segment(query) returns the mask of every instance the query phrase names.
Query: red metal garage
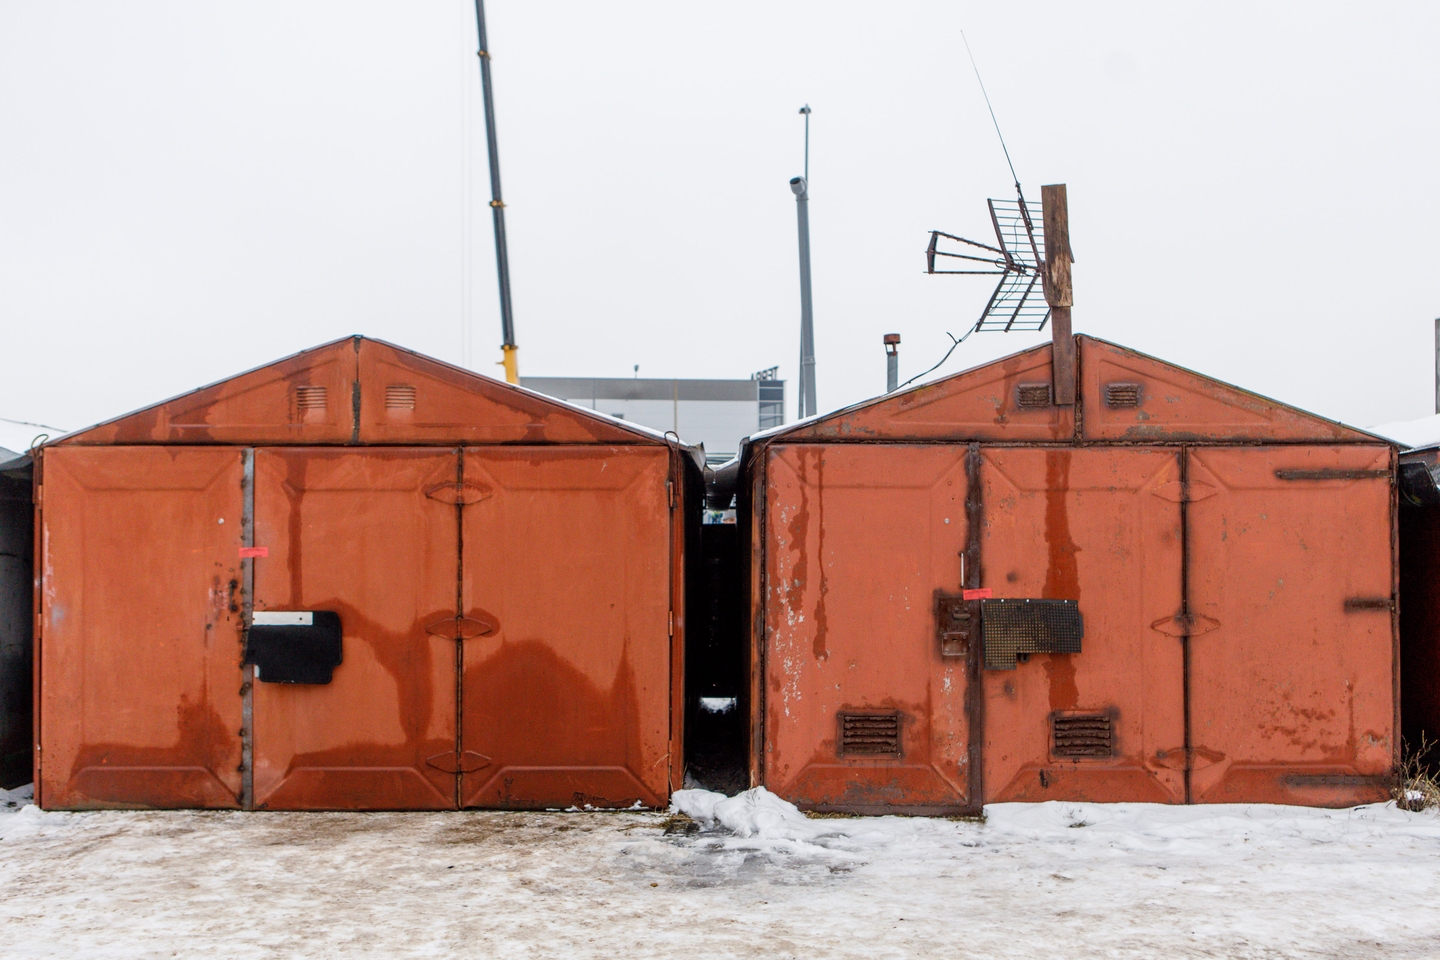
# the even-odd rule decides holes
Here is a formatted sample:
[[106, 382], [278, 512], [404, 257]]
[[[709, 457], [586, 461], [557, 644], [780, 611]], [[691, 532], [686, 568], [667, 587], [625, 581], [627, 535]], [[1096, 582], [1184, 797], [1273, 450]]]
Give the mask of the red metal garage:
[[67, 437], [41, 448], [36, 465], [40, 542], [37, 655], [38, 802], [45, 808], [232, 807], [263, 809], [404, 809], [664, 805], [681, 771], [685, 518], [698, 504], [699, 471], [689, 452], [652, 433], [375, 341], [357, 337], [332, 343]]
[[1075, 337], [1079, 394], [1074, 406], [1054, 404], [1050, 345], [754, 438], [744, 461], [752, 560], [752, 781], [811, 809], [875, 812], [965, 813], [993, 801], [1060, 799], [1100, 801], [1354, 803], [1381, 798], [1397, 752], [1394, 452], [1383, 440], [1100, 340]]

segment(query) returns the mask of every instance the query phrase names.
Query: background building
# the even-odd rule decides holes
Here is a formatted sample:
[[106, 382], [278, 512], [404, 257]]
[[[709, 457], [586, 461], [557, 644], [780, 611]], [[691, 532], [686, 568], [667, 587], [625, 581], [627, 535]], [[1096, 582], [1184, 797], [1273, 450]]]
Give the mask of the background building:
[[661, 431], [673, 431], [687, 443], [704, 445], [708, 463], [717, 464], [731, 459], [738, 451], [741, 438], [784, 423], [785, 381], [777, 379], [778, 368], [771, 367], [745, 380], [692, 379], [521, 377], [521, 385], [537, 392]]

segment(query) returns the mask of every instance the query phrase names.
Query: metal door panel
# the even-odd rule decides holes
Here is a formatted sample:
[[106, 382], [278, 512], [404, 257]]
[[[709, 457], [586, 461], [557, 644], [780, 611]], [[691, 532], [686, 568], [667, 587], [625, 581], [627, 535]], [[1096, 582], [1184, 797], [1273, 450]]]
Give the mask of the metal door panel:
[[269, 552], [255, 561], [255, 610], [330, 610], [341, 615], [343, 660], [325, 685], [254, 683], [253, 697], [256, 806], [271, 809], [439, 809], [455, 805], [455, 775], [442, 768], [456, 747], [455, 641], [430, 634], [426, 627], [455, 617], [459, 559], [455, 503], [426, 493], [453, 487], [459, 466], [456, 451], [431, 448], [271, 448], [256, 451], [255, 545]]
[[671, 522], [668, 449], [633, 447], [467, 448], [463, 480], [472, 500], [463, 509], [465, 615], [488, 629], [464, 642], [462, 801], [470, 807], [659, 806], [668, 800], [672, 663], [670, 633]]
[[[1114, 448], [1054, 449], [984, 447], [982, 584], [997, 597], [1075, 599], [1084, 621], [1083, 651], [1077, 654], [1034, 654], [1014, 669], [985, 671], [985, 801], [1054, 800], [1184, 802], [1184, 704], [1182, 650], [1178, 639], [1151, 626], [1181, 612], [1181, 564], [1179, 458], [1176, 452]], [[1054, 717], [1109, 717], [1110, 755], [1070, 759], [1051, 755]]]
[[1382, 447], [1292, 447], [1192, 449], [1189, 470], [1194, 502], [1190, 504], [1191, 606], [1206, 630], [1192, 639], [1190, 688], [1195, 765], [1191, 786], [1195, 800], [1214, 802], [1278, 802], [1341, 806], [1381, 799], [1394, 750], [1394, 710], [1390, 450]]
[[41, 590], [39, 803], [46, 808], [153, 807], [235, 807], [240, 790], [241, 646], [238, 581], [242, 502], [240, 450], [142, 447], [52, 448], [43, 453]]
[[[965, 446], [866, 446], [785, 444], [766, 452], [763, 781], [770, 790], [806, 808], [870, 811], [962, 812], [979, 804], [969, 793], [968, 659], [941, 656], [934, 613], [935, 591], [957, 591], [961, 581], [959, 554], [967, 542]], [[842, 715], [898, 715], [898, 751], [888, 756], [843, 755]]]

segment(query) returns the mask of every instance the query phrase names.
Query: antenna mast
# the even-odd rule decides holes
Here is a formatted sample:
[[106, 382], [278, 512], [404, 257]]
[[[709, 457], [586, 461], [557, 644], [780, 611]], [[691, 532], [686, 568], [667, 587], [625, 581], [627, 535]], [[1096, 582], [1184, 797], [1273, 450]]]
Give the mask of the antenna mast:
[[483, 102], [486, 128], [492, 199], [490, 203], [493, 217], [503, 340], [502, 346], [503, 358], [501, 362], [507, 383], [518, 384], [518, 348], [515, 338], [512, 309], [508, 256], [500, 175], [487, 36], [483, 5], [483, 0], [475, 0], [479, 47], [478, 53], [482, 83]]

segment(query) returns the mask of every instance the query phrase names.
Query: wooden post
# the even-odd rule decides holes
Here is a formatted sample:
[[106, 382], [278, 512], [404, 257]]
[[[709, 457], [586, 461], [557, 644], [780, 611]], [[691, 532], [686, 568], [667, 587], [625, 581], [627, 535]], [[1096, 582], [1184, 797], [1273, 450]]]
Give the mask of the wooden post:
[[1046, 257], [1043, 280], [1044, 295], [1051, 311], [1053, 396], [1055, 405], [1073, 405], [1076, 397], [1076, 355], [1071, 326], [1071, 309], [1073, 302], [1071, 271], [1073, 260], [1069, 238], [1066, 184], [1042, 185], [1042, 203]]

